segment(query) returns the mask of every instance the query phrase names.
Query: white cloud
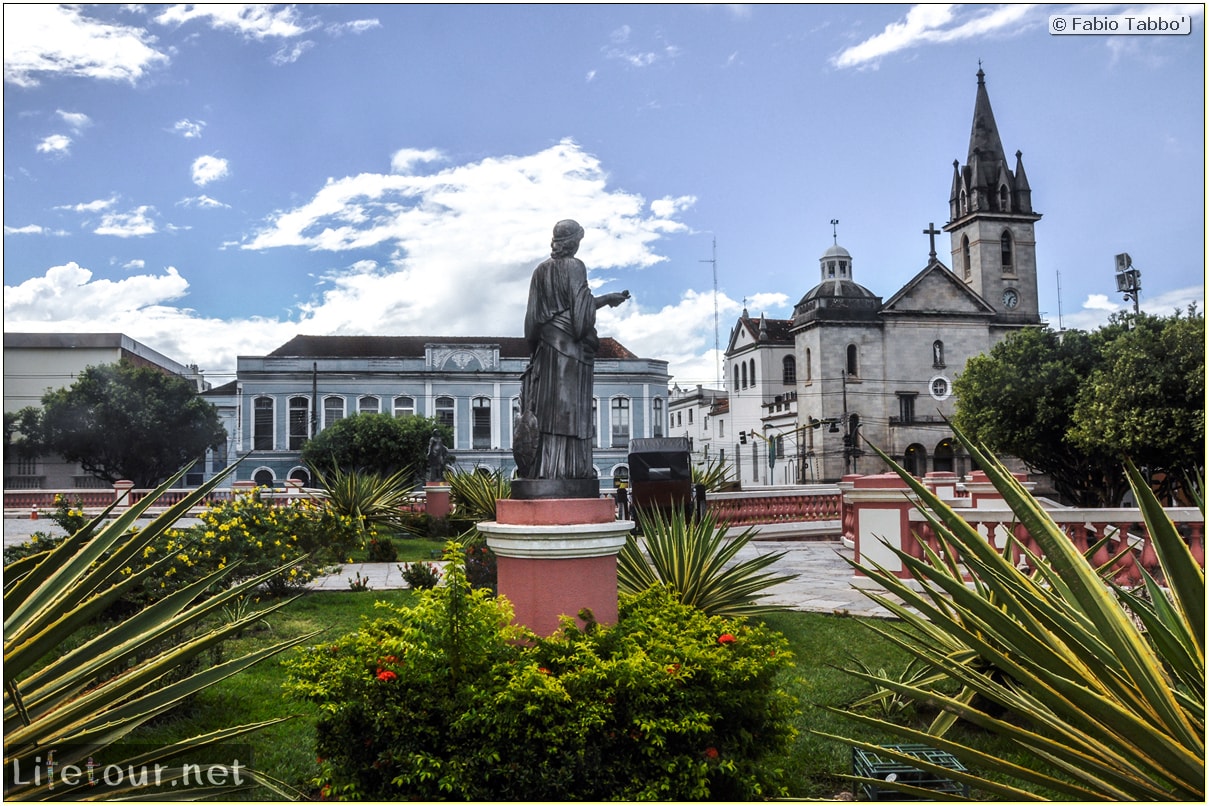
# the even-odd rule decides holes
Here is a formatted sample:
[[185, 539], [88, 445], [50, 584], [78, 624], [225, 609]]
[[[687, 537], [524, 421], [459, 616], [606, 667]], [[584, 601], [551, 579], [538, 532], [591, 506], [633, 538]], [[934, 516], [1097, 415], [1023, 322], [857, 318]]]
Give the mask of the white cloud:
[[55, 134], [45, 137], [36, 147], [36, 151], [40, 153], [53, 154], [61, 155], [67, 153], [71, 144], [71, 138], [61, 134]]
[[27, 3], [23, 4], [6, 4], [4, 11], [4, 81], [23, 87], [37, 86], [41, 75], [69, 75], [105, 80], [136, 82], [149, 70], [168, 61], [168, 57], [153, 47], [155, 39], [141, 28], [110, 24], [85, 17], [78, 6]]
[[196, 363], [205, 371], [233, 374], [237, 356], [264, 354], [301, 332], [298, 323], [264, 318], [225, 320], [198, 316], [193, 310], [168, 304], [187, 295], [188, 283], [173, 266], [160, 275], [137, 274], [117, 281], [93, 278], [93, 273], [73, 262], [48, 269], [45, 275], [4, 289], [4, 316], [7, 327], [30, 332], [90, 332], [102, 328], [128, 335], [183, 363]]
[[204, 209], [230, 208], [230, 205], [223, 203], [204, 194], [194, 197], [187, 197], [178, 202], [178, 205], [186, 207], [194, 207]]
[[[705, 370], [690, 369], [712, 345], [713, 296], [688, 293], [680, 303], [658, 311], [644, 309], [638, 272], [666, 259], [655, 251], [660, 239], [689, 229], [672, 215], [691, 203], [691, 197], [669, 197], [652, 205], [638, 195], [611, 187], [599, 160], [569, 140], [534, 154], [493, 158], [461, 165], [433, 165], [437, 152], [409, 151], [395, 162], [409, 168], [402, 174], [367, 174], [331, 179], [298, 208], [279, 212], [241, 246], [247, 251], [295, 247], [332, 254], [331, 268], [320, 276], [312, 294], [279, 318], [219, 322], [171, 305], [186, 283], [174, 269], [168, 276], [123, 278], [137, 303], [122, 301], [111, 310], [87, 308], [93, 319], [72, 309], [73, 302], [95, 284], [102, 299], [113, 300], [112, 285], [78, 268], [59, 267], [23, 284], [5, 312], [7, 326], [34, 329], [43, 321], [60, 320], [62, 329], [120, 329], [173, 357], [224, 372], [233, 372], [236, 354], [264, 354], [298, 333], [357, 334], [517, 335], [521, 326], [533, 267], [548, 255], [552, 228], [557, 220], [574, 216], [587, 230], [581, 253], [594, 285], [609, 291], [631, 286], [636, 299], [601, 315], [599, 329], [641, 355], [669, 356], [680, 378], [697, 377]], [[147, 229], [154, 229], [154, 209], [142, 208], [124, 216], [129, 225], [141, 214]], [[110, 211], [116, 200], [94, 203], [95, 212]], [[738, 312], [738, 304], [723, 300], [728, 317]]]
[[926, 4], [912, 7], [902, 21], [888, 24], [882, 32], [844, 50], [831, 61], [838, 68], [875, 66], [879, 59], [890, 54], [922, 45], [944, 43], [982, 36], [993, 33], [1015, 33], [1048, 12], [1031, 4], [1017, 4], [1005, 6], [979, 7], [968, 14], [966, 8], [948, 4]]
[[56, 110], [56, 114], [76, 132], [81, 131], [92, 124], [92, 120], [87, 114], [75, 112], [69, 112], [62, 110]]
[[4, 235], [17, 234], [44, 234], [44, 228], [39, 225], [32, 224], [19, 227], [13, 227], [6, 225], [4, 227]]
[[669, 197], [653, 200], [650, 204], [650, 208], [653, 214], [659, 217], [664, 218], [670, 217], [681, 211], [693, 206], [697, 200], [695, 196], [681, 196], [676, 198]]
[[180, 26], [198, 19], [216, 29], [233, 31], [248, 39], [263, 40], [271, 38], [287, 38], [301, 35], [317, 27], [318, 23], [302, 19], [294, 6], [277, 7], [258, 4], [176, 4], [166, 9], [155, 18], [155, 22], [168, 26]]
[[229, 165], [226, 159], [208, 155], [204, 155], [196, 159], [191, 166], [192, 178], [193, 182], [199, 186], [203, 186], [217, 180], [224, 178], [229, 175]]
[[115, 196], [108, 199], [98, 199], [90, 202], [80, 203], [73, 205], [58, 206], [55, 209], [67, 210], [75, 212], [86, 213], [99, 212], [113, 206], [117, 200]]
[[284, 45], [275, 52], [270, 58], [270, 62], [276, 66], [281, 66], [294, 63], [315, 45], [315, 41], [308, 40], [300, 42]]
[[395, 173], [407, 173], [415, 169], [419, 164], [444, 160], [444, 155], [439, 149], [419, 149], [403, 148], [394, 153], [391, 158], [391, 171]]
[[329, 24], [324, 28], [327, 32], [335, 36], [341, 36], [346, 33], [353, 34], [360, 34], [373, 29], [381, 27], [380, 21], [375, 18], [355, 20], [343, 23], [333, 23]]
[[199, 138], [206, 123], [203, 121], [193, 121], [186, 118], [176, 122], [173, 126], [173, 131], [188, 139]]
[[150, 216], [154, 209], [147, 205], [142, 205], [127, 213], [107, 213], [102, 216], [101, 223], [95, 228], [94, 233], [98, 235], [107, 235], [125, 238], [143, 236], [153, 234], [157, 231], [156, 225]]
[[145, 261], [141, 259], [133, 259], [122, 265], [122, 269], [133, 270], [140, 270], [145, 268]]

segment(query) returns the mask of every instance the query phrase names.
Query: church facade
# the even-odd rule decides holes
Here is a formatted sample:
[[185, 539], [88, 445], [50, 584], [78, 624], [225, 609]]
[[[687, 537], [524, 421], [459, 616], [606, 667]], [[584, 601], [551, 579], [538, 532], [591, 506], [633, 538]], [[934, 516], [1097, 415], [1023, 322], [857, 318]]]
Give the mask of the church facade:
[[943, 233], [929, 224], [932, 247], [927, 263], [908, 283], [884, 299], [858, 282], [857, 260], [836, 242], [819, 258], [820, 281], [800, 298], [788, 320], [750, 320], [746, 311], [733, 331], [726, 358], [734, 430], [749, 436], [747, 442], [734, 441], [739, 478], [748, 486], [835, 481], [850, 473], [879, 473], [888, 469], [864, 442], [872, 443], [919, 476], [932, 471], [970, 472], [971, 468], [946, 421], [954, 412], [953, 382], [969, 358], [986, 352], [1015, 330], [1040, 326], [1034, 225], [1042, 216], [1032, 209], [1031, 191], [1019, 150], [1010, 163], [1003, 147], [980, 68], [966, 163], [954, 162], [949, 208], [949, 266], [938, 257], [935, 238]]

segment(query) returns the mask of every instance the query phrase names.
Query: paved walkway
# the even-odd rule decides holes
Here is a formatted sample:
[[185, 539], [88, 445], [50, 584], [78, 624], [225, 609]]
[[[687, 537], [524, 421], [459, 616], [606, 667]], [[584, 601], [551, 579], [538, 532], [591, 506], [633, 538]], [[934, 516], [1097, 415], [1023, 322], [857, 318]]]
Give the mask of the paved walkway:
[[[838, 541], [811, 540], [807, 541], [759, 541], [748, 544], [736, 558], [741, 561], [760, 554], [784, 551], [786, 555], [767, 570], [777, 574], [797, 574], [796, 578], [772, 587], [765, 601], [794, 610], [856, 616], [886, 617], [890, 614], [853, 587], [853, 573], [842, 557], [852, 558], [853, 552]], [[397, 563], [350, 563], [342, 565], [340, 571], [315, 580], [309, 587], [314, 590], [350, 590], [349, 580], [359, 575], [366, 580], [371, 590], [407, 588]], [[22, 542], [36, 530], [56, 535], [64, 532], [53, 521], [6, 518], [3, 525], [4, 546]], [[190, 525], [190, 519], [182, 519], [180, 525]]]

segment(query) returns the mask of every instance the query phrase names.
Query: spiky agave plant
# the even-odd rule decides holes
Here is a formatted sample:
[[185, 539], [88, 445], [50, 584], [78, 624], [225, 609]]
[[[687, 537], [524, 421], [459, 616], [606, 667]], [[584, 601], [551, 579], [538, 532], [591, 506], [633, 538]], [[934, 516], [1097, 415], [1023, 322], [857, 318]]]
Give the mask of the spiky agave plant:
[[450, 486], [451, 499], [459, 516], [477, 521], [490, 521], [496, 518], [496, 500], [509, 498], [511, 494], [511, 484], [509, 478], [500, 470], [488, 472], [481, 470], [466, 471], [458, 470], [447, 473], [446, 479]]
[[316, 479], [327, 495], [325, 502], [335, 513], [353, 519], [361, 530], [380, 529], [386, 532], [411, 532], [415, 529], [403, 515], [409, 505], [411, 496], [410, 481], [415, 472], [409, 466], [388, 476], [375, 473], [352, 471], [336, 468], [327, 473], [316, 471]]
[[[314, 635], [301, 636], [165, 683], [197, 657], [292, 599], [230, 621], [218, 617], [226, 606], [290, 566], [282, 567], [201, 599], [230, 573], [235, 563], [153, 603], [126, 620], [96, 629], [97, 619], [113, 602], [176, 559], [170, 556], [137, 572], [122, 573], [159, 537], [226, 476], [222, 473], [180, 500], [140, 529], [130, 529], [155, 501], [184, 475], [188, 467], [104, 526], [113, 506], [52, 550], [16, 561], [5, 568], [4, 607], [4, 762], [6, 770], [32, 769], [36, 760], [56, 750], [55, 763], [82, 767], [91, 755], [127, 769], [157, 765], [161, 783], [170, 786], [183, 770], [169, 762], [182, 753], [224, 741], [279, 720], [230, 728], [161, 748], [145, 749], [126, 757], [119, 742], [142, 724], [203, 689]], [[99, 791], [86, 780], [74, 786], [46, 776], [6, 779], [5, 800], [106, 798], [123, 795], [122, 789]], [[248, 778], [270, 786], [280, 795], [295, 795], [264, 774], [248, 770]], [[61, 650], [72, 642], [79, 642], [73, 650]]]
[[666, 515], [657, 510], [639, 510], [638, 520], [648, 559], [635, 536], [630, 534], [618, 557], [618, 590], [635, 594], [657, 584], [670, 585], [681, 602], [694, 606], [711, 615], [748, 616], [767, 612], [776, 608], [758, 601], [771, 586], [796, 577], [763, 572], [783, 556], [785, 552], [770, 552], [742, 562], [734, 562], [735, 557], [755, 536], [754, 530], [748, 529], [733, 537], [728, 536], [728, 527], [719, 527], [712, 513], [690, 520], [678, 507]]
[[[1142, 800], [1204, 801], [1205, 793], [1205, 573], [1137, 470], [1127, 464], [1127, 472], [1160, 562], [1163, 585], [1147, 574], [1141, 591], [1125, 591], [1105, 580], [1039, 504], [1000, 462], [958, 434], [988, 476], [1022, 525], [1044, 550], [1044, 557], [1029, 556], [1033, 574], [1017, 569], [1008, 551], [995, 550], [977, 529], [900, 467], [895, 470], [912, 487], [946, 557], [926, 549], [922, 559], [894, 551], [918, 583], [918, 589], [878, 565], [861, 569], [890, 595], [868, 590], [870, 597], [897, 615], [902, 622], [870, 626], [916, 657], [959, 682], [965, 696], [946, 696], [934, 690], [851, 672], [917, 701], [927, 702], [1000, 737], [1018, 754], [1036, 760], [1028, 766], [986, 753], [947, 735], [942, 737], [872, 717], [847, 712], [847, 716], [896, 736], [949, 752], [969, 768], [995, 775], [995, 782], [851, 739], [831, 736], [1009, 799]], [[878, 784], [914, 794], [931, 794], [903, 784]]]

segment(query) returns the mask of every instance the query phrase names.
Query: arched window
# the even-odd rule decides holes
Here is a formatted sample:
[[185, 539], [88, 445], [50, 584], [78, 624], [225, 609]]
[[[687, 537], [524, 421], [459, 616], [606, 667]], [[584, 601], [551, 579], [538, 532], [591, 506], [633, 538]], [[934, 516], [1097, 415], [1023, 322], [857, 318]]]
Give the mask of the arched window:
[[1002, 272], [1009, 273], [1013, 271], [1013, 249], [1011, 233], [1005, 229], [1000, 238]]
[[972, 274], [971, 263], [970, 243], [968, 237], [963, 235], [961, 243], [962, 247], [962, 260], [963, 278], [969, 280]]
[[289, 431], [288, 450], [301, 450], [309, 434], [309, 399], [304, 396], [294, 396], [289, 399]]
[[380, 413], [380, 401], [378, 397], [374, 396], [361, 396], [358, 401], [358, 414], [376, 413]]
[[914, 476], [921, 477], [926, 474], [926, 452], [922, 445], [916, 444], [912, 444], [906, 450], [904, 456], [903, 467]]
[[630, 399], [623, 397], [616, 397], [611, 400], [611, 447], [616, 448], [628, 447], [630, 436]]
[[394, 416], [397, 418], [413, 416], [415, 413], [415, 403], [414, 398], [407, 396], [398, 396], [394, 398]]
[[486, 450], [491, 448], [491, 399], [484, 397], [475, 397], [472, 402], [472, 448], [476, 450]]
[[311, 486], [311, 478], [309, 470], [307, 468], [299, 466], [291, 469], [287, 477], [288, 479], [300, 482], [304, 488]]
[[438, 424], [446, 426], [451, 430], [455, 429], [455, 402], [453, 398], [448, 396], [442, 396], [435, 399], [435, 418]]
[[793, 356], [785, 356], [782, 361], [783, 367], [783, 384], [788, 385], [792, 385], [796, 384], [796, 362]]
[[812, 382], [812, 357], [810, 348], [807, 348], [805, 352], [805, 366], [804, 368], [805, 382]]
[[656, 438], [661, 438], [664, 434], [664, 402], [662, 398], [657, 397], [653, 399], [652, 420], [652, 436]]
[[847, 346], [846, 363], [847, 375], [851, 377], [859, 377], [858, 354], [858, 349], [856, 345], [852, 344]]
[[324, 421], [323, 426], [325, 429], [332, 426], [336, 422], [345, 417], [345, 401], [343, 397], [335, 396], [329, 396], [324, 399]]
[[258, 486], [269, 487], [273, 487], [274, 475], [271, 469], [262, 467], [256, 470], [253, 474], [252, 479]]
[[935, 340], [932, 347], [933, 351], [933, 366], [937, 368], [945, 367], [944, 345], [942, 340]]
[[742, 388], [746, 389], [748, 386], [748, 377], [747, 362], [741, 362]]
[[253, 405], [254, 409], [253, 424], [253, 450], [274, 450], [274, 401], [269, 396], [256, 397]]
[[750, 367], [751, 382], [751, 386], [754, 387], [757, 385], [756, 368], [756, 363], [754, 358], [749, 361]]
[[960, 213], [963, 215], [968, 212], [968, 195], [966, 190], [962, 189], [960, 196]]
[[1010, 202], [1010, 196], [1006, 185], [1001, 185], [999, 189], [999, 211], [1004, 212], [1009, 212]]
[[946, 438], [937, 444], [934, 452], [933, 469], [938, 472], [954, 472], [954, 452], [953, 443], [951, 439]]
[[733, 367], [733, 390], [737, 392], [740, 388], [740, 370], [737, 365]]

